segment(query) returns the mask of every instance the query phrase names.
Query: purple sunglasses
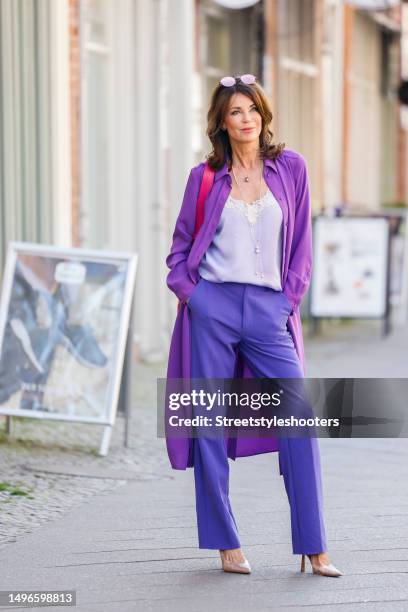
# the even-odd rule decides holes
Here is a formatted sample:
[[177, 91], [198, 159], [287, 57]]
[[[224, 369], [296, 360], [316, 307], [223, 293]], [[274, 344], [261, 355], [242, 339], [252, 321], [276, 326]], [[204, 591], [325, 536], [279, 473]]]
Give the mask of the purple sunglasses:
[[234, 85], [239, 81], [240, 81], [245, 84], [248, 85], [255, 83], [256, 79], [255, 75], [250, 74], [246, 74], [244, 75], [235, 77], [229, 76], [223, 77], [220, 81], [221, 84], [226, 87], [230, 87]]

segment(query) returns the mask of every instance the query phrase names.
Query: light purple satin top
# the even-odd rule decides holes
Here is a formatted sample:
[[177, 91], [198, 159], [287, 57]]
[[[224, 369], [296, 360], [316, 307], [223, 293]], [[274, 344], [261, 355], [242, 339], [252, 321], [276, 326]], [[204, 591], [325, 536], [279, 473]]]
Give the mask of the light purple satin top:
[[199, 275], [207, 280], [218, 283], [227, 282], [233, 282], [246, 283], [270, 287], [281, 292], [282, 232], [282, 209], [269, 188], [260, 199], [250, 205], [229, 195], [223, 210], [213, 238], [199, 265]]

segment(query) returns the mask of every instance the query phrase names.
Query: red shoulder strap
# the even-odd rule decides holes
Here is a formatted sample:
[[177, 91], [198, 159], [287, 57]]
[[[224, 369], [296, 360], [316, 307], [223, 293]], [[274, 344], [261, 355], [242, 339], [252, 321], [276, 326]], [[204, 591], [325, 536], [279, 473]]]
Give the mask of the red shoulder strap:
[[[195, 240], [196, 236], [200, 229], [204, 220], [205, 206], [205, 201], [212, 187], [214, 181], [215, 171], [209, 167], [208, 163], [206, 163], [204, 168], [204, 172], [202, 180], [200, 187], [196, 208], [196, 212], [195, 227], [193, 235], [193, 240]], [[178, 301], [177, 312], [179, 312], [181, 307], [182, 302]]]
[[197, 234], [201, 227], [204, 220], [205, 208], [205, 201], [212, 187], [214, 181], [215, 171], [206, 163], [204, 168], [204, 172], [201, 184], [197, 202], [196, 212], [195, 227], [193, 235], [193, 240], [195, 239]]

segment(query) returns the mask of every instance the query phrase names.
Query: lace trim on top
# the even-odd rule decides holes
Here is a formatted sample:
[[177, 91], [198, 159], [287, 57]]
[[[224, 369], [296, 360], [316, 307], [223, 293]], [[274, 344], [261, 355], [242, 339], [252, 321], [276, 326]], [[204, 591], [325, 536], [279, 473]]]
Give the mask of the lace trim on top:
[[256, 224], [262, 211], [265, 207], [274, 205], [274, 200], [270, 191], [268, 189], [261, 198], [249, 204], [242, 200], [229, 196], [225, 205], [225, 208], [234, 209], [243, 213], [246, 217], [251, 225]]

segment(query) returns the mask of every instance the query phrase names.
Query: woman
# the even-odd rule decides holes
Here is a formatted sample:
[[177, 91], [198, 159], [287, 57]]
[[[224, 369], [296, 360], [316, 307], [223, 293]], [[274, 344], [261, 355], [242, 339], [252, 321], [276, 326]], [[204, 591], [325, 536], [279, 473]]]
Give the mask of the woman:
[[[205, 219], [194, 241], [197, 199], [204, 173], [204, 162], [191, 170], [173, 237], [173, 244], [166, 262], [170, 270], [166, 283], [180, 300], [169, 356], [167, 378], [231, 378], [235, 376], [267, 378], [302, 378], [304, 374], [304, 357], [299, 305], [309, 285], [312, 261], [310, 201], [306, 165], [301, 155], [272, 143], [271, 121], [272, 115], [266, 95], [252, 74], [239, 77], [224, 77], [214, 90], [208, 114], [207, 133], [214, 148], [206, 161], [214, 173], [213, 184], [205, 204]], [[323, 515], [319, 451], [316, 437], [245, 440], [217, 439], [202, 437], [180, 439], [167, 436], [168, 452], [173, 469], [194, 467], [199, 548], [219, 549], [224, 572], [250, 573], [250, 567], [241, 549], [237, 528], [228, 497], [229, 475], [228, 457], [233, 458], [278, 450], [280, 471], [283, 476], [290, 505], [293, 553], [302, 555], [301, 572], [307, 554], [314, 573], [329, 576], [342, 575], [328, 560]]]

